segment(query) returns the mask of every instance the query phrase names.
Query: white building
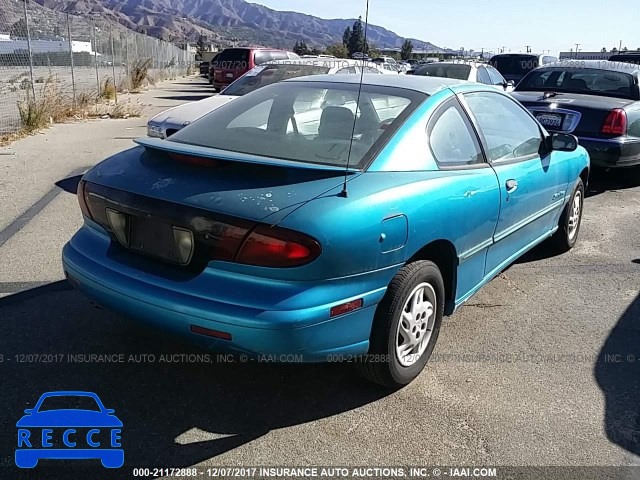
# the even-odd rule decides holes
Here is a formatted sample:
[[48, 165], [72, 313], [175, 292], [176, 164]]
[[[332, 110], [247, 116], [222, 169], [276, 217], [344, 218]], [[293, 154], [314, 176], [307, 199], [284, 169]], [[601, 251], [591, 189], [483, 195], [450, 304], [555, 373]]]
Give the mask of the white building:
[[[31, 40], [31, 49], [33, 54], [44, 53], [50, 53], [69, 52], [69, 42], [63, 38], [56, 40]], [[28, 52], [28, 43], [26, 39], [22, 39], [10, 38], [9, 35], [0, 34], [0, 54], [11, 54]], [[94, 55], [91, 41], [83, 41], [71, 40], [71, 48], [74, 53], [81, 53], [85, 52]]]
[[616, 54], [618, 52], [583, 52], [581, 51], [577, 52], [572, 51], [568, 52], [560, 52], [559, 60], [608, 60], [611, 56]]

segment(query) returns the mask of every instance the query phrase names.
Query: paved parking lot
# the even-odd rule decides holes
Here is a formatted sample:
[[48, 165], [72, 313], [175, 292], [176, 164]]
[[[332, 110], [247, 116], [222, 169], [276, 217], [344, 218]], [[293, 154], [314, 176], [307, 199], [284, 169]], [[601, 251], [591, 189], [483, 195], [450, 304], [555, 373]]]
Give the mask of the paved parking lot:
[[[591, 181], [578, 245], [570, 254], [551, 256], [543, 244], [491, 282], [452, 317], [445, 319], [433, 360], [413, 385], [393, 394], [361, 381], [347, 365], [286, 366], [269, 364], [222, 364], [208, 361], [199, 350], [91, 305], [63, 280], [59, 251], [82, 222], [74, 192], [81, 171], [108, 155], [130, 146], [132, 137], [144, 135], [147, 116], [175, 104], [209, 95], [211, 90], [200, 78], [176, 80], [139, 97], [149, 105], [143, 118], [59, 125], [0, 150], [0, 341], [3, 425], [0, 435], [0, 466], [13, 465], [16, 420], [47, 390], [84, 390], [96, 392], [124, 423], [123, 438], [126, 465], [178, 467], [192, 465], [404, 465], [640, 465], [640, 190], [620, 175], [598, 172]], [[102, 356], [89, 363], [89, 354], [123, 354], [124, 362], [112, 363]], [[172, 354], [197, 353], [192, 359]], [[28, 354], [57, 354], [37, 358]]]

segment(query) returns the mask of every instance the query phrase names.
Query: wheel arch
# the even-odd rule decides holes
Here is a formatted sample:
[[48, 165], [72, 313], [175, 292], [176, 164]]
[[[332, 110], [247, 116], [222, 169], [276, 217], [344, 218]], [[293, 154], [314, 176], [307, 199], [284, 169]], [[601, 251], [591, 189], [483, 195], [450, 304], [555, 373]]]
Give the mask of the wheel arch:
[[590, 171], [589, 167], [587, 166], [580, 172], [579, 176], [584, 184], [585, 192], [586, 194], [586, 190], [588, 186]]
[[455, 304], [457, 281], [458, 261], [458, 257], [456, 249], [453, 243], [448, 240], [442, 239], [437, 239], [425, 245], [416, 252], [407, 262], [407, 264], [419, 260], [428, 260], [433, 262], [438, 266], [443, 278], [445, 289], [445, 315], [451, 315], [455, 309]]

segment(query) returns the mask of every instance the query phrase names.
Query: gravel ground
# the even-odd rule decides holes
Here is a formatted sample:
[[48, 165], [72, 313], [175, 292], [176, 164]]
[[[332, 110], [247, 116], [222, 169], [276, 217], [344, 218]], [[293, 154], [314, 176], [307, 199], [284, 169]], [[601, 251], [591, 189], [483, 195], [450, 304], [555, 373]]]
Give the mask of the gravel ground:
[[[578, 246], [568, 254], [553, 257], [542, 244], [486, 286], [452, 317], [445, 319], [432, 362], [412, 385], [392, 394], [361, 381], [347, 365], [283, 366], [268, 364], [224, 364], [207, 362], [199, 350], [91, 305], [63, 280], [59, 251], [82, 222], [73, 189], [83, 168], [131, 145], [131, 137], [143, 135], [146, 119], [91, 121], [57, 126], [0, 150], [0, 349], [3, 386], [0, 392], [4, 426], [0, 434], [0, 466], [12, 466], [16, 421], [46, 390], [94, 390], [124, 423], [123, 436], [126, 466], [252, 465], [640, 465], [640, 188], [627, 183], [623, 175], [598, 172], [591, 182]], [[192, 78], [170, 83], [141, 96], [149, 114], [211, 92], [201, 79]], [[124, 354], [124, 363], [77, 362], [67, 354]], [[171, 363], [159, 361], [162, 354], [191, 353], [201, 356]], [[61, 354], [63, 360], [49, 363], [22, 354]]]

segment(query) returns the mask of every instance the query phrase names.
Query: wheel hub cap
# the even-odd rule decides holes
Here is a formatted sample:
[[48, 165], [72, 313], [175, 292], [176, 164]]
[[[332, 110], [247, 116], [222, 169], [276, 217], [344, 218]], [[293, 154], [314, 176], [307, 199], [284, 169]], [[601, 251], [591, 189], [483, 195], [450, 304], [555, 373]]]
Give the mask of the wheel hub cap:
[[580, 191], [577, 191], [574, 196], [569, 216], [567, 235], [568, 233], [569, 240], [573, 240], [577, 233], [580, 220], [582, 200], [581, 193]]
[[427, 283], [420, 283], [412, 292], [407, 299], [401, 314], [396, 337], [396, 357], [401, 365], [408, 367], [416, 363], [425, 351], [430, 341], [435, 322], [436, 302], [436, 296], [433, 287]]

